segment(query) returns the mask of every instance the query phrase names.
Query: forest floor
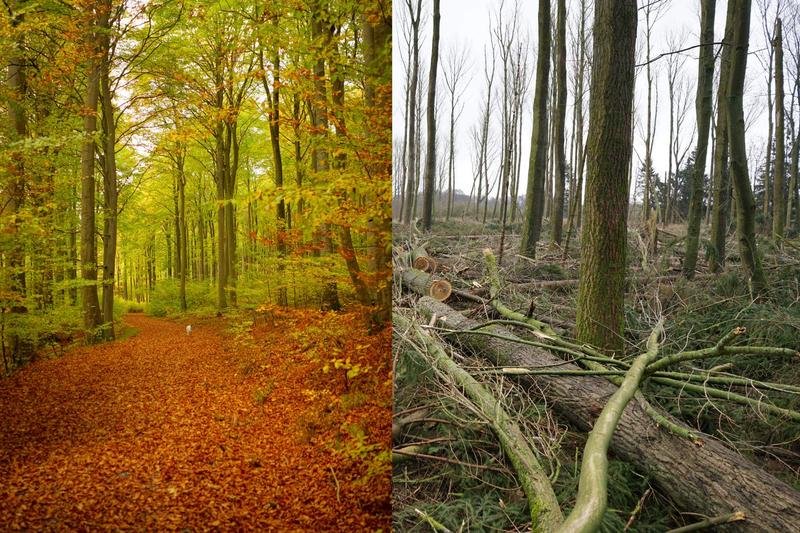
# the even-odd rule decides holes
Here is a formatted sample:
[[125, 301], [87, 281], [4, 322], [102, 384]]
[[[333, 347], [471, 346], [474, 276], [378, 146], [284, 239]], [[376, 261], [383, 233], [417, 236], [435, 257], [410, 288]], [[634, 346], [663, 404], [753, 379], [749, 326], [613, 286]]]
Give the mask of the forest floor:
[[[394, 531], [421, 532], [431, 531], [430, 518], [452, 530], [523, 531], [530, 526], [530, 513], [517, 477], [491, 430], [453, 380], [430, 370], [432, 358], [408, 334], [396, 330], [395, 450], [399, 452], [394, 464]], [[664, 317], [663, 353], [707, 348], [738, 326], [747, 330], [740, 344], [798, 349], [800, 326], [800, 242], [787, 240], [782, 248], [759, 236], [768, 285], [763, 298], [752, 300], [733, 234], [729, 239], [726, 271], [712, 276], [702, 251], [695, 280], [687, 281], [680, 276], [684, 250], [685, 225], [659, 228], [657, 253], [651, 251], [644, 228], [631, 225], [628, 236], [628, 278], [625, 301], [627, 355], [640, 354], [657, 316]], [[491, 357], [471, 350], [443, 335], [438, 339], [459, 365], [499, 399], [537, 451], [565, 514], [574, 504], [586, 434], [558, 415], [544, 385], [498, 375]], [[796, 422], [776, 417], [768, 418], [753, 408], [649, 382], [642, 387], [647, 398], [689, 426], [723, 442], [761, 468], [800, 491], [800, 431]], [[431, 232], [423, 233], [398, 225], [394, 225], [395, 273], [403, 269], [403, 251], [425, 251], [434, 264], [435, 277], [450, 282], [454, 291], [445, 303], [475, 321], [495, 320], [483, 250], [490, 247], [496, 255], [501, 241], [499, 224], [464, 221], [438, 221]], [[543, 241], [534, 260], [518, 256], [521, 227], [517, 223], [505, 238], [505, 253], [500, 272], [500, 300], [511, 309], [545, 322], [569, 340], [575, 328], [580, 241], [574, 237], [567, 253]], [[612, 454], [608, 469], [608, 505], [600, 532], [661, 532], [695, 521], [694, 515], [682, 513], [653, 476]], [[794, 359], [754, 355], [722, 356], [681, 367], [686, 373], [729, 369], [730, 375], [800, 386], [800, 368]], [[413, 290], [402, 290], [396, 274], [393, 312], [423, 325], [430, 322], [418, 308], [419, 297]], [[800, 395], [744, 387], [724, 386], [728, 390], [800, 411]], [[709, 240], [705, 227], [701, 243]]]
[[[188, 336], [183, 323], [131, 314], [123, 320], [139, 332], [125, 340], [71, 350], [65, 357], [37, 362], [0, 381], [0, 521], [4, 528], [47, 531], [125, 529], [148, 530], [330, 530], [347, 531], [388, 529], [391, 520], [389, 466], [391, 387], [389, 367], [390, 332], [360, 336], [356, 316], [331, 313], [310, 317], [299, 311], [266, 321], [261, 327], [233, 325], [221, 319], [193, 320], [193, 331]], [[361, 353], [361, 375], [343, 383], [341, 374], [322, 369], [320, 357], [312, 355], [317, 340], [286, 333], [322, 320], [333, 321], [353, 333], [346, 342], [358, 342], [351, 353]]]

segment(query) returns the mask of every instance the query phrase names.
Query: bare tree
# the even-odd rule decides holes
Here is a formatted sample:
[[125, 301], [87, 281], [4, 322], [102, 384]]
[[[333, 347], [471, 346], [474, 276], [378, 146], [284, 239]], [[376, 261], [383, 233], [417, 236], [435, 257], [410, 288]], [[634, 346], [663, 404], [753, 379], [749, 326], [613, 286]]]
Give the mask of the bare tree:
[[446, 220], [450, 220], [453, 204], [455, 184], [455, 125], [463, 110], [462, 97], [466, 88], [467, 65], [468, 57], [466, 48], [453, 47], [449, 50], [446, 56], [443, 71], [444, 81], [449, 100], [449, 136], [448, 159], [448, 194], [446, 216]]
[[728, 84], [727, 106], [730, 146], [730, 163], [731, 175], [735, 188], [737, 204], [737, 234], [739, 242], [739, 249], [742, 262], [748, 271], [752, 293], [757, 296], [764, 288], [765, 280], [755, 238], [755, 203], [748, 174], [743, 106], [743, 93], [749, 43], [751, 0], [729, 0], [736, 4], [730, 13], [734, 18], [730, 73]]
[[551, 223], [551, 241], [560, 245], [562, 236], [564, 194], [566, 167], [566, 158], [564, 148], [565, 123], [567, 94], [566, 79], [566, 0], [558, 0], [557, 14], [558, 18], [556, 34], [556, 76], [555, 82], [556, 88], [554, 131], [555, 170], [553, 217]]
[[698, 63], [698, 74], [696, 100], [696, 119], [698, 132], [697, 145], [690, 194], [687, 234], [686, 239], [686, 254], [683, 266], [683, 275], [691, 279], [694, 275], [698, 251], [700, 226], [702, 214], [703, 190], [703, 182], [707, 155], [713, 95], [714, 54], [713, 56], [714, 26], [716, 0], [701, 0], [701, 14], [700, 53]]
[[773, 181], [773, 196], [772, 237], [777, 241], [783, 238], [784, 230], [784, 220], [785, 146], [784, 93], [784, 74], [782, 32], [782, 21], [779, 16], [776, 20], [773, 44], [775, 60], [775, 106], [776, 138], [776, 151], [775, 174]]
[[729, 2], [727, 7], [726, 24], [723, 37], [721, 54], [717, 95], [717, 114], [714, 159], [713, 188], [713, 202], [711, 226], [712, 250], [709, 259], [709, 267], [712, 272], [717, 272], [724, 267], [726, 255], [726, 240], [730, 207], [729, 142], [729, 122], [727, 112], [728, 81], [730, 76], [730, 60], [733, 36], [733, 14], [734, 2]]
[[408, 129], [407, 138], [407, 149], [408, 165], [411, 169], [411, 174], [405, 178], [407, 185], [404, 209], [402, 216], [403, 223], [410, 224], [413, 213], [413, 207], [416, 202], [417, 186], [416, 179], [418, 134], [417, 129], [417, 95], [419, 80], [419, 30], [422, 0], [416, 0], [416, 6], [412, 0], [405, 0], [409, 15], [409, 23], [411, 35], [410, 54], [410, 78], [407, 89], [408, 108], [406, 125]]
[[547, 103], [550, 63], [551, 19], [550, 2], [542, 0], [539, 2], [538, 23], [538, 50], [535, 91], [534, 98], [533, 127], [527, 189], [525, 220], [520, 253], [529, 258], [535, 257], [535, 249], [540, 236], [544, 209], [544, 183], [546, 175], [547, 153]]
[[436, 118], [435, 114], [437, 73], [438, 69], [440, 29], [440, 0], [434, 0], [433, 9], [433, 30], [431, 52], [430, 72], [428, 82], [427, 135], [426, 163], [425, 168], [423, 194], [423, 208], [422, 225], [425, 230], [430, 230], [433, 218], [434, 176], [436, 161], [436, 146], [435, 142], [436, 132]]
[[670, 32], [666, 38], [667, 50], [671, 53], [665, 57], [667, 76], [667, 81], [669, 105], [669, 132], [668, 155], [668, 169], [666, 177], [666, 195], [663, 222], [669, 225], [673, 220], [673, 196], [675, 189], [675, 175], [680, 167], [677, 154], [680, 146], [681, 123], [686, 114], [688, 106], [688, 98], [681, 100], [682, 96], [688, 95], [688, 91], [684, 91], [683, 79], [681, 75], [687, 56], [675, 52], [681, 49], [686, 40], [686, 32]]
[[576, 332], [579, 340], [610, 352], [621, 351], [623, 344], [624, 312], [624, 286], [626, 255], [627, 211], [627, 187], [626, 172], [631, 156], [632, 103], [634, 90], [634, 67], [637, 15], [636, 0], [599, 0], [595, 5], [593, 68], [590, 97], [590, 117], [587, 149], [590, 154], [587, 173], [585, 226], [582, 232], [581, 267], [576, 316]]

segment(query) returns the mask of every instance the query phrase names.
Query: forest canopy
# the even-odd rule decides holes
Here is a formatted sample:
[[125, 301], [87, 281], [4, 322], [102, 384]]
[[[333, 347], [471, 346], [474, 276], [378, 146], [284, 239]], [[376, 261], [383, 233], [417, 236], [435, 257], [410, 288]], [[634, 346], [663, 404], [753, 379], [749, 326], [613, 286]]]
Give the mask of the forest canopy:
[[15, 360], [49, 334], [81, 325], [89, 339], [114, 336], [114, 315], [143, 304], [153, 315], [201, 308], [222, 311], [231, 306], [286, 305], [335, 308], [351, 302], [380, 309], [374, 316], [385, 320], [389, 304], [390, 161], [391, 13], [389, 3], [319, 0], [254, 2], [101, 0], [68, 2], [17, 0], [4, 3], [0, 24], [0, 54], [7, 74], [0, 90], [0, 107], [6, 119], [0, 129], [0, 251], [3, 263], [0, 291], [4, 328], [3, 346]]

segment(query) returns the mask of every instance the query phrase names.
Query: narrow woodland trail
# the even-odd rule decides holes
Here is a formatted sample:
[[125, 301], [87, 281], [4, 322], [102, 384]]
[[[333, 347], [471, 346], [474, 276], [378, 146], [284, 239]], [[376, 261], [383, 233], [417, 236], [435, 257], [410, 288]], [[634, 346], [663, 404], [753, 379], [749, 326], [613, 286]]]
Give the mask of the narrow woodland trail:
[[[124, 320], [139, 331], [135, 337], [113, 343], [75, 349], [63, 358], [37, 362], [0, 383], [0, 529], [67, 530], [268, 530], [291, 531], [326, 530], [349, 531], [390, 527], [388, 478], [385, 491], [358, 485], [352, 464], [338, 458], [308, 430], [313, 394], [301, 394], [314, 387], [300, 351], [261, 353], [254, 348], [240, 348], [215, 321], [198, 324], [188, 337], [183, 324], [130, 314]], [[252, 396], [265, 377], [270, 386], [262, 405]], [[255, 350], [257, 370], [243, 366], [247, 350]], [[378, 429], [388, 435], [389, 428], [377, 423]]]

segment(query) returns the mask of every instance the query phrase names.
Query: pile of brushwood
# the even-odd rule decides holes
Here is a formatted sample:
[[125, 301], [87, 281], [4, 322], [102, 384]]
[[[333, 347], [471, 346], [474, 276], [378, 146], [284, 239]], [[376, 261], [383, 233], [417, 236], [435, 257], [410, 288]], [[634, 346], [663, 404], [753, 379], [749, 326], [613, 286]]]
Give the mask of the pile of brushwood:
[[424, 235], [395, 230], [395, 411], [393, 425], [394, 528], [399, 531], [641, 531], [690, 531], [715, 527], [720, 531], [793, 531], [800, 519], [800, 241], [760, 242], [769, 289], [754, 299], [731, 241], [725, 271], [711, 274], [702, 261], [692, 281], [681, 277], [681, 227], [660, 231], [655, 245], [634, 228], [629, 233], [625, 355], [610, 357], [573, 339], [579, 251], [543, 246], [535, 261], [516, 255], [518, 239], [507, 239], [503, 257], [498, 253], [499, 235], [483, 233], [480, 226], [459, 223]]

